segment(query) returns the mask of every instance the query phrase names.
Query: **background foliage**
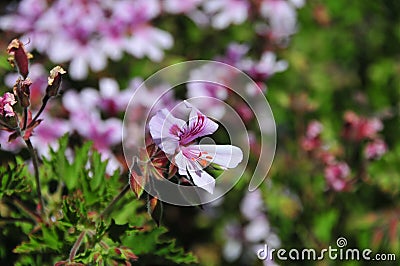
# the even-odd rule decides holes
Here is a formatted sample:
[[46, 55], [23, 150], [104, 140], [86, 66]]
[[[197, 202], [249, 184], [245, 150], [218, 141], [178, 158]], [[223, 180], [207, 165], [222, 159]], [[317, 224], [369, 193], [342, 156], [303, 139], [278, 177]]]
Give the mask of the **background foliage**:
[[[259, 198], [246, 192], [249, 172], [222, 201], [202, 209], [164, 206], [162, 226], [158, 228], [147, 214], [144, 200], [137, 200], [130, 191], [105, 220], [98, 219], [100, 213], [122, 188], [127, 178], [127, 173], [106, 173], [106, 163], [87, 141], [92, 140], [96, 149], [103, 146], [76, 129], [71, 129], [70, 136], [61, 138], [57, 151], [51, 151], [41, 164], [41, 178], [48, 208], [54, 211], [50, 225], [36, 228], [35, 214], [27, 213], [21, 204], [28, 204], [28, 209], [35, 209], [33, 176], [28, 169], [28, 153], [23, 148], [16, 157], [9, 151], [2, 151], [0, 172], [2, 201], [0, 207], [1, 219], [10, 214], [13, 221], [1, 220], [0, 248], [1, 264], [40, 265], [68, 259], [72, 247], [81, 232], [85, 232], [86, 252], [77, 253], [76, 262], [86, 263], [101, 259], [125, 262], [128, 255], [140, 257], [135, 263], [142, 265], [191, 264], [214, 265], [267, 265], [275, 263], [283, 265], [365, 265], [366, 261], [263, 261], [256, 260], [256, 251], [264, 242], [274, 247], [323, 249], [335, 245], [338, 237], [346, 237], [349, 248], [372, 249], [374, 253], [395, 253], [398, 262], [382, 262], [382, 265], [397, 265], [400, 258], [400, 142], [397, 138], [400, 134], [400, 2], [393, 0], [371, 1], [331, 1], [309, 0], [303, 7], [297, 10], [298, 30], [287, 45], [277, 44], [253, 29], [259, 18], [250, 15], [245, 21], [221, 29], [200, 26], [186, 15], [164, 13], [152, 20], [152, 24], [171, 34], [175, 44], [166, 51], [162, 61], [155, 62], [147, 58], [136, 58], [126, 53], [120, 60], [109, 60], [106, 68], [97, 72], [90, 72], [85, 80], [77, 80], [67, 76], [64, 85], [65, 90], [83, 91], [87, 87], [97, 88], [99, 79], [110, 77], [118, 81], [120, 88], [128, 88], [133, 77], [145, 78], [166, 65], [192, 59], [214, 59], [226, 53], [227, 47], [232, 41], [250, 46], [246, 56], [258, 61], [264, 51], [271, 50], [288, 62], [288, 69], [261, 81], [267, 88], [265, 93], [276, 120], [278, 136], [277, 152], [269, 176], [258, 192]], [[348, 130], [358, 130], [345, 116], [350, 110], [362, 118], [379, 120], [384, 127], [375, 134], [358, 140], [347, 137]], [[334, 190], [329, 182], [327, 168], [336, 165], [336, 161], [347, 164], [350, 172], [339, 179], [346, 183], [346, 189]], [[366, 146], [378, 138], [385, 141], [388, 151], [380, 157], [370, 158], [365, 157]], [[308, 126], [316, 120], [323, 128], [312, 141], [317, 141], [316, 148], [308, 149], [303, 145], [308, 133]], [[56, 99], [49, 112], [68, 121], [73, 115], [61, 98]], [[46, 67], [53, 65], [43, 54], [34, 50], [35, 61]], [[16, 34], [8, 30], [2, 32], [1, 51]], [[122, 162], [120, 144], [111, 143], [109, 149], [115, 155], [116, 161]], [[2, 77], [11, 70], [3, 53], [0, 61]], [[75, 147], [72, 164], [65, 156], [67, 146]], [[100, 119], [112, 117], [122, 119], [122, 112], [112, 115], [103, 110]], [[322, 156], [332, 156], [335, 161], [331, 166]], [[115, 251], [125, 247], [134, 254]], [[246, 209], [253, 211], [254, 216], [246, 214]], [[255, 6], [261, 1], [249, 1]]]

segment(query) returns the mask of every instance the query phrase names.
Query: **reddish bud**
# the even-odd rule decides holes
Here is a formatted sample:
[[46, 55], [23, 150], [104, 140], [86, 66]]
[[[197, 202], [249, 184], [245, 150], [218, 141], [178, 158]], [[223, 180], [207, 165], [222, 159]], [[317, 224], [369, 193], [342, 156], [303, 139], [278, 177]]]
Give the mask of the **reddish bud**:
[[138, 199], [139, 199], [142, 194], [144, 190], [144, 187], [147, 181], [145, 177], [136, 173], [134, 169], [131, 173], [129, 180], [130, 185], [131, 189], [135, 194]]
[[15, 84], [13, 90], [15, 96], [17, 96], [22, 107], [25, 108], [30, 106], [30, 87], [32, 83], [32, 81], [28, 78], [24, 80], [18, 79]]
[[21, 76], [25, 79], [26, 79], [29, 73], [29, 59], [33, 57], [31, 54], [26, 51], [24, 46], [22, 42], [17, 39], [13, 39], [7, 48], [7, 53], [11, 56], [9, 56], [8, 60], [12, 66], [17, 66], [19, 72]]
[[65, 74], [66, 72], [64, 69], [59, 66], [55, 66], [50, 72], [50, 76], [48, 78], [48, 85], [46, 89], [46, 95], [49, 97], [56, 96], [58, 93], [61, 82], [62, 74]]

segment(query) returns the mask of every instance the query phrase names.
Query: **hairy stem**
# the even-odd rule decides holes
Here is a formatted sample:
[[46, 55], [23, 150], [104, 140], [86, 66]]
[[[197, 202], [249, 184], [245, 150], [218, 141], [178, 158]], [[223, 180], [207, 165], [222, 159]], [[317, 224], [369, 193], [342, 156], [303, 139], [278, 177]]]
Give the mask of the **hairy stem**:
[[24, 205], [25, 204], [18, 199], [16, 198], [10, 198], [10, 200], [12, 203], [14, 205], [19, 209], [29, 216], [34, 222], [38, 223], [41, 221], [41, 217], [40, 217], [29, 208], [28, 207]]
[[71, 249], [69, 257], [69, 260], [70, 262], [73, 261], [78, 251], [81, 244], [82, 244], [85, 234], [86, 236], [86, 231], [82, 231], [78, 237], [78, 238]]
[[114, 206], [129, 190], [130, 186], [129, 181], [124, 187], [122, 190], [109, 204], [102, 212], [100, 215], [101, 218], [104, 218], [105, 216]]
[[36, 184], [36, 188], [39, 200], [40, 208], [40, 213], [43, 219], [44, 217], [44, 202], [41, 191], [41, 187], [39, 175], [39, 169], [38, 165], [39, 163], [37, 154], [31, 143], [30, 139], [28, 138], [29, 139], [25, 140], [26, 143], [29, 151], [30, 151], [33, 163], [34, 169], [35, 180]]

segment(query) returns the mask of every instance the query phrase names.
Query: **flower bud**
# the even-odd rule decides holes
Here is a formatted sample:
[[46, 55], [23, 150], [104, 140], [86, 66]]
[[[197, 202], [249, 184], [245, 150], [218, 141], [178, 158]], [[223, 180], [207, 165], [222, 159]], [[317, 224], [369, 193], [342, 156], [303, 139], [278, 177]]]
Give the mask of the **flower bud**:
[[58, 93], [61, 82], [62, 73], [63, 74], [67, 73], [66, 72], [64, 69], [59, 66], [55, 66], [50, 72], [50, 76], [48, 78], [48, 85], [46, 89], [46, 95], [49, 97], [56, 96]]
[[24, 79], [26, 79], [29, 73], [29, 59], [33, 57], [32, 54], [31, 54], [26, 51], [23, 43], [17, 39], [13, 39], [7, 48], [7, 52], [9, 56], [8, 60], [12, 66], [16, 65], [20, 74], [23, 78]]
[[30, 103], [30, 87], [32, 83], [32, 81], [28, 78], [24, 80], [18, 79], [16, 83], [13, 88], [14, 94], [18, 98], [20, 103], [23, 108], [29, 107]]

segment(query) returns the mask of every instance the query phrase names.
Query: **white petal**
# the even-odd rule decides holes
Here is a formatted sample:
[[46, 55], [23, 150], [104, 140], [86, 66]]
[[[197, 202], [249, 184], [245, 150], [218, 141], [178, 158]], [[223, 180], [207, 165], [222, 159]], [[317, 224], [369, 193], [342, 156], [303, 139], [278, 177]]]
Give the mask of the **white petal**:
[[190, 171], [188, 168], [188, 171], [195, 185], [205, 190], [211, 194], [213, 194], [213, 193], [215, 186], [215, 180], [213, 177], [203, 170], [200, 170], [193, 168]]
[[181, 150], [175, 157], [175, 163], [179, 170], [179, 174], [187, 176], [189, 174], [195, 185], [203, 189], [212, 194], [214, 190], [215, 186], [215, 180], [213, 177], [203, 170], [201, 166], [197, 163], [192, 161], [188, 158], [183, 155]]
[[202, 152], [202, 159], [206, 160], [213, 163], [217, 164], [223, 167], [230, 168], [234, 168], [241, 162], [243, 158], [243, 154], [240, 148], [230, 145], [192, 145]]

